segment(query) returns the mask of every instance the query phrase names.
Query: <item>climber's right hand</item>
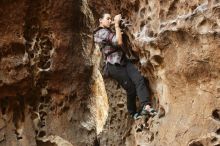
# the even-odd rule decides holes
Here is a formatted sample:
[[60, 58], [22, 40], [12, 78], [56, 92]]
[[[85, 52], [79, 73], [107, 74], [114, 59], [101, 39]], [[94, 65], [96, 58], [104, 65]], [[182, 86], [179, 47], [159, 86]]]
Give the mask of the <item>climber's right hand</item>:
[[118, 25], [120, 22], [121, 18], [121, 14], [119, 14], [114, 17], [114, 21], [115, 25]]

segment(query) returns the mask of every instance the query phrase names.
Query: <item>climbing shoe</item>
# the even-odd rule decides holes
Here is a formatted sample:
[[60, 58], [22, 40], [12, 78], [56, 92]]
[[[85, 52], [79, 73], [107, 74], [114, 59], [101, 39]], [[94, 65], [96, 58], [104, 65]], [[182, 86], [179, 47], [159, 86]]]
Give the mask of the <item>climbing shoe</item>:
[[142, 109], [140, 113], [140, 115], [149, 115], [153, 117], [154, 116], [157, 114], [156, 110], [151, 107], [148, 105], [144, 105], [142, 108]]
[[131, 118], [135, 120], [137, 120], [141, 118], [141, 115], [138, 113], [133, 113], [135, 114], [130, 114]]

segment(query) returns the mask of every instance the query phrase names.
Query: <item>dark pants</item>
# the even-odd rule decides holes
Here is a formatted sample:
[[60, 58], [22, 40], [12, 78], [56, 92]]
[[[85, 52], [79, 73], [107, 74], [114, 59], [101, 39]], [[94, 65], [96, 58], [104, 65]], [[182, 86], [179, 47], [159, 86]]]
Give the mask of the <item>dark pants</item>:
[[127, 95], [127, 108], [129, 113], [135, 113], [136, 111], [136, 96], [138, 96], [140, 101], [142, 105], [145, 104], [150, 104], [149, 95], [149, 91], [145, 83], [144, 77], [143, 77], [137, 69], [131, 62], [127, 62], [126, 65], [122, 65], [124, 66], [117, 64], [118, 65], [113, 65], [109, 63], [108, 64], [108, 70], [111, 78], [115, 79], [126, 91]]

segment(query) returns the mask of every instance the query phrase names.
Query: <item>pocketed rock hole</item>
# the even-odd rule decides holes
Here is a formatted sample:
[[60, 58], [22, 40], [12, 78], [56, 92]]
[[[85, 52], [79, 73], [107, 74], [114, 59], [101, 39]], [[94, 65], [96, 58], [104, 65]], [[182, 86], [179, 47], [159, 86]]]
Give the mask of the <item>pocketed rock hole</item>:
[[215, 120], [220, 121], [220, 110], [219, 109], [215, 109], [212, 113], [212, 116]]
[[213, 143], [217, 141], [218, 139], [215, 137], [211, 139], [212, 144]]
[[216, 132], [216, 134], [220, 135], [220, 127]]
[[49, 142], [45, 142], [38, 140], [36, 141], [37, 145], [38, 146], [57, 146], [57, 144]]
[[46, 132], [45, 131], [41, 131], [38, 133], [38, 137], [42, 138], [42, 137], [46, 136]]
[[96, 139], [95, 137], [94, 144], [93, 146], [100, 146], [100, 141], [97, 137]]
[[198, 142], [193, 142], [190, 144], [188, 145], [191, 146], [204, 146], [202, 143], [197, 141]]

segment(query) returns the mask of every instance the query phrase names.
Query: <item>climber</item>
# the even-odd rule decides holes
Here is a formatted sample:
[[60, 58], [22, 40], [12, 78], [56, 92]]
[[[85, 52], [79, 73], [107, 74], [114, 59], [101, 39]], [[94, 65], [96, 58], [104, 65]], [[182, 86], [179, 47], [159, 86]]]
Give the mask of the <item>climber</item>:
[[[103, 13], [99, 19], [99, 26], [94, 32], [94, 41], [96, 45], [101, 51], [104, 56], [105, 66], [104, 72], [114, 79], [126, 90], [127, 96], [127, 108], [129, 113], [132, 118], [136, 119], [144, 115], [148, 115], [153, 116], [157, 113], [151, 106], [149, 98], [149, 92], [144, 80], [144, 78], [139, 72], [135, 66], [128, 60], [124, 52], [122, 51], [121, 46], [123, 45], [122, 34], [120, 27], [121, 15], [119, 14], [114, 17], [114, 21], [112, 22], [110, 13]], [[136, 96], [138, 96], [141, 103], [141, 111], [139, 112], [136, 111]], [[115, 32], [111, 31], [110, 27], [114, 22]]]

